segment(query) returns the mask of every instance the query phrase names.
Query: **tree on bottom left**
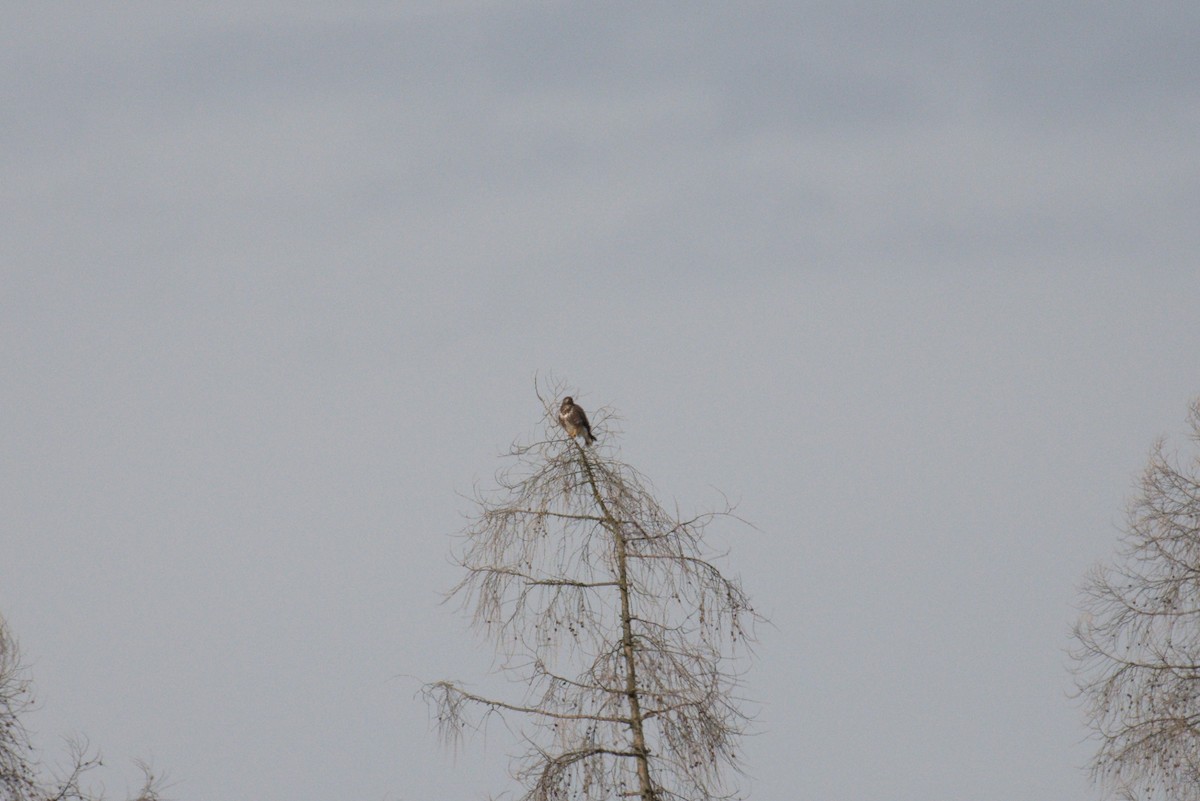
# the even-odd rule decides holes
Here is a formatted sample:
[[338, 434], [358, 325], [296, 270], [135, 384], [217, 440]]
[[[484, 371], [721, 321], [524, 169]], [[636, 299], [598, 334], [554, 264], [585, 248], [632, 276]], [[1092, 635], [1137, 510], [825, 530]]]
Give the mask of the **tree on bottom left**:
[[[4, 619], [0, 616], [0, 801], [102, 801], [103, 795], [92, 792], [85, 784], [84, 777], [91, 769], [100, 765], [100, 757], [83, 742], [72, 741], [66, 765], [58, 769], [49, 768], [44, 765], [22, 719], [33, 703], [31, 683], [20, 657], [19, 648]], [[142, 765], [144, 781], [140, 789], [129, 801], [160, 801], [159, 784], [148, 766]]]

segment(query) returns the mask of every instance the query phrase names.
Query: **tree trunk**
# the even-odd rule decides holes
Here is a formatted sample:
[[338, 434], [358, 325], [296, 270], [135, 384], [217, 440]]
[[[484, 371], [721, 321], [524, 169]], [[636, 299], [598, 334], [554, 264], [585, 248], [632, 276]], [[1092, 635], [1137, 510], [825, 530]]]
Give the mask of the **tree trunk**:
[[611, 513], [600, 492], [586, 451], [576, 444], [595, 500], [605, 521], [603, 524], [613, 537], [621, 620], [621, 644], [626, 673], [625, 690], [629, 707], [629, 723], [631, 731], [631, 747], [636, 756], [641, 801], [656, 801], [657, 795], [650, 774], [641, 701], [637, 680], [636, 657], [636, 639], [633, 631], [628, 572], [628, 561], [625, 535], [619, 522]]

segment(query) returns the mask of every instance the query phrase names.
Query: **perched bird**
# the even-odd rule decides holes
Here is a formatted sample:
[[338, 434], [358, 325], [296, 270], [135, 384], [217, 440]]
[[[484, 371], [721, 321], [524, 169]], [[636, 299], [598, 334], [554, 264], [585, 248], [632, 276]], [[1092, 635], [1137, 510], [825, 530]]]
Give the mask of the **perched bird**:
[[571, 437], [584, 436], [586, 444], [590, 445], [597, 440], [592, 434], [591, 427], [586, 414], [582, 408], [575, 404], [572, 397], [568, 396], [564, 398], [561, 404], [559, 414], [559, 422]]

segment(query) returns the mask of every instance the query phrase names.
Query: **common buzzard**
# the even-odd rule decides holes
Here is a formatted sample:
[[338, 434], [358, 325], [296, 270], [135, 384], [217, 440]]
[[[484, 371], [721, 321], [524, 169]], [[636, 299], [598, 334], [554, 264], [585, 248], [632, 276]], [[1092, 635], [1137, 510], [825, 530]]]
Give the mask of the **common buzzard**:
[[575, 404], [572, 397], [568, 396], [564, 398], [561, 404], [559, 414], [559, 422], [571, 437], [584, 436], [586, 444], [590, 445], [597, 440], [592, 434], [591, 427], [586, 414], [582, 408]]

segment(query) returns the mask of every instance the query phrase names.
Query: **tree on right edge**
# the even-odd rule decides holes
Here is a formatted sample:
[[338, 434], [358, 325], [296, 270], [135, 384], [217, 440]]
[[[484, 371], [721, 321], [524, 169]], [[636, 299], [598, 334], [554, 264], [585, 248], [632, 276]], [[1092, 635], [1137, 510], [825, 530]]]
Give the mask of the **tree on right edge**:
[[[1200, 454], [1181, 466], [1158, 441], [1131, 505], [1115, 563], [1092, 571], [1084, 582], [1082, 614], [1074, 630], [1074, 669], [1090, 727], [1098, 738], [1098, 749], [1092, 761], [1093, 777], [1106, 789], [1125, 799], [1200, 801]], [[1200, 399], [1190, 406], [1191, 439], [1200, 444]]]
[[[749, 644], [757, 617], [738, 581], [721, 574], [702, 538], [707, 524], [732, 517], [728, 511], [684, 519], [661, 506], [641, 474], [617, 458], [610, 436], [591, 448], [564, 434], [558, 424], [556, 399], [543, 399], [546, 435], [537, 442], [513, 445], [495, 491], [478, 498], [476, 515], [457, 559], [466, 574], [450, 594], [472, 610], [473, 626], [496, 644], [507, 677], [526, 689], [520, 697], [500, 700], [472, 692], [456, 681], [439, 681], [424, 687], [443, 736], [452, 741], [496, 714], [527, 744], [513, 772], [524, 787], [523, 801], [596, 801], [626, 797], [647, 801], [711, 801], [735, 796], [728, 773], [738, 771], [737, 741], [748, 721], [736, 696], [739, 681], [733, 649]], [[593, 421], [602, 433], [607, 416], [603, 409]]]

